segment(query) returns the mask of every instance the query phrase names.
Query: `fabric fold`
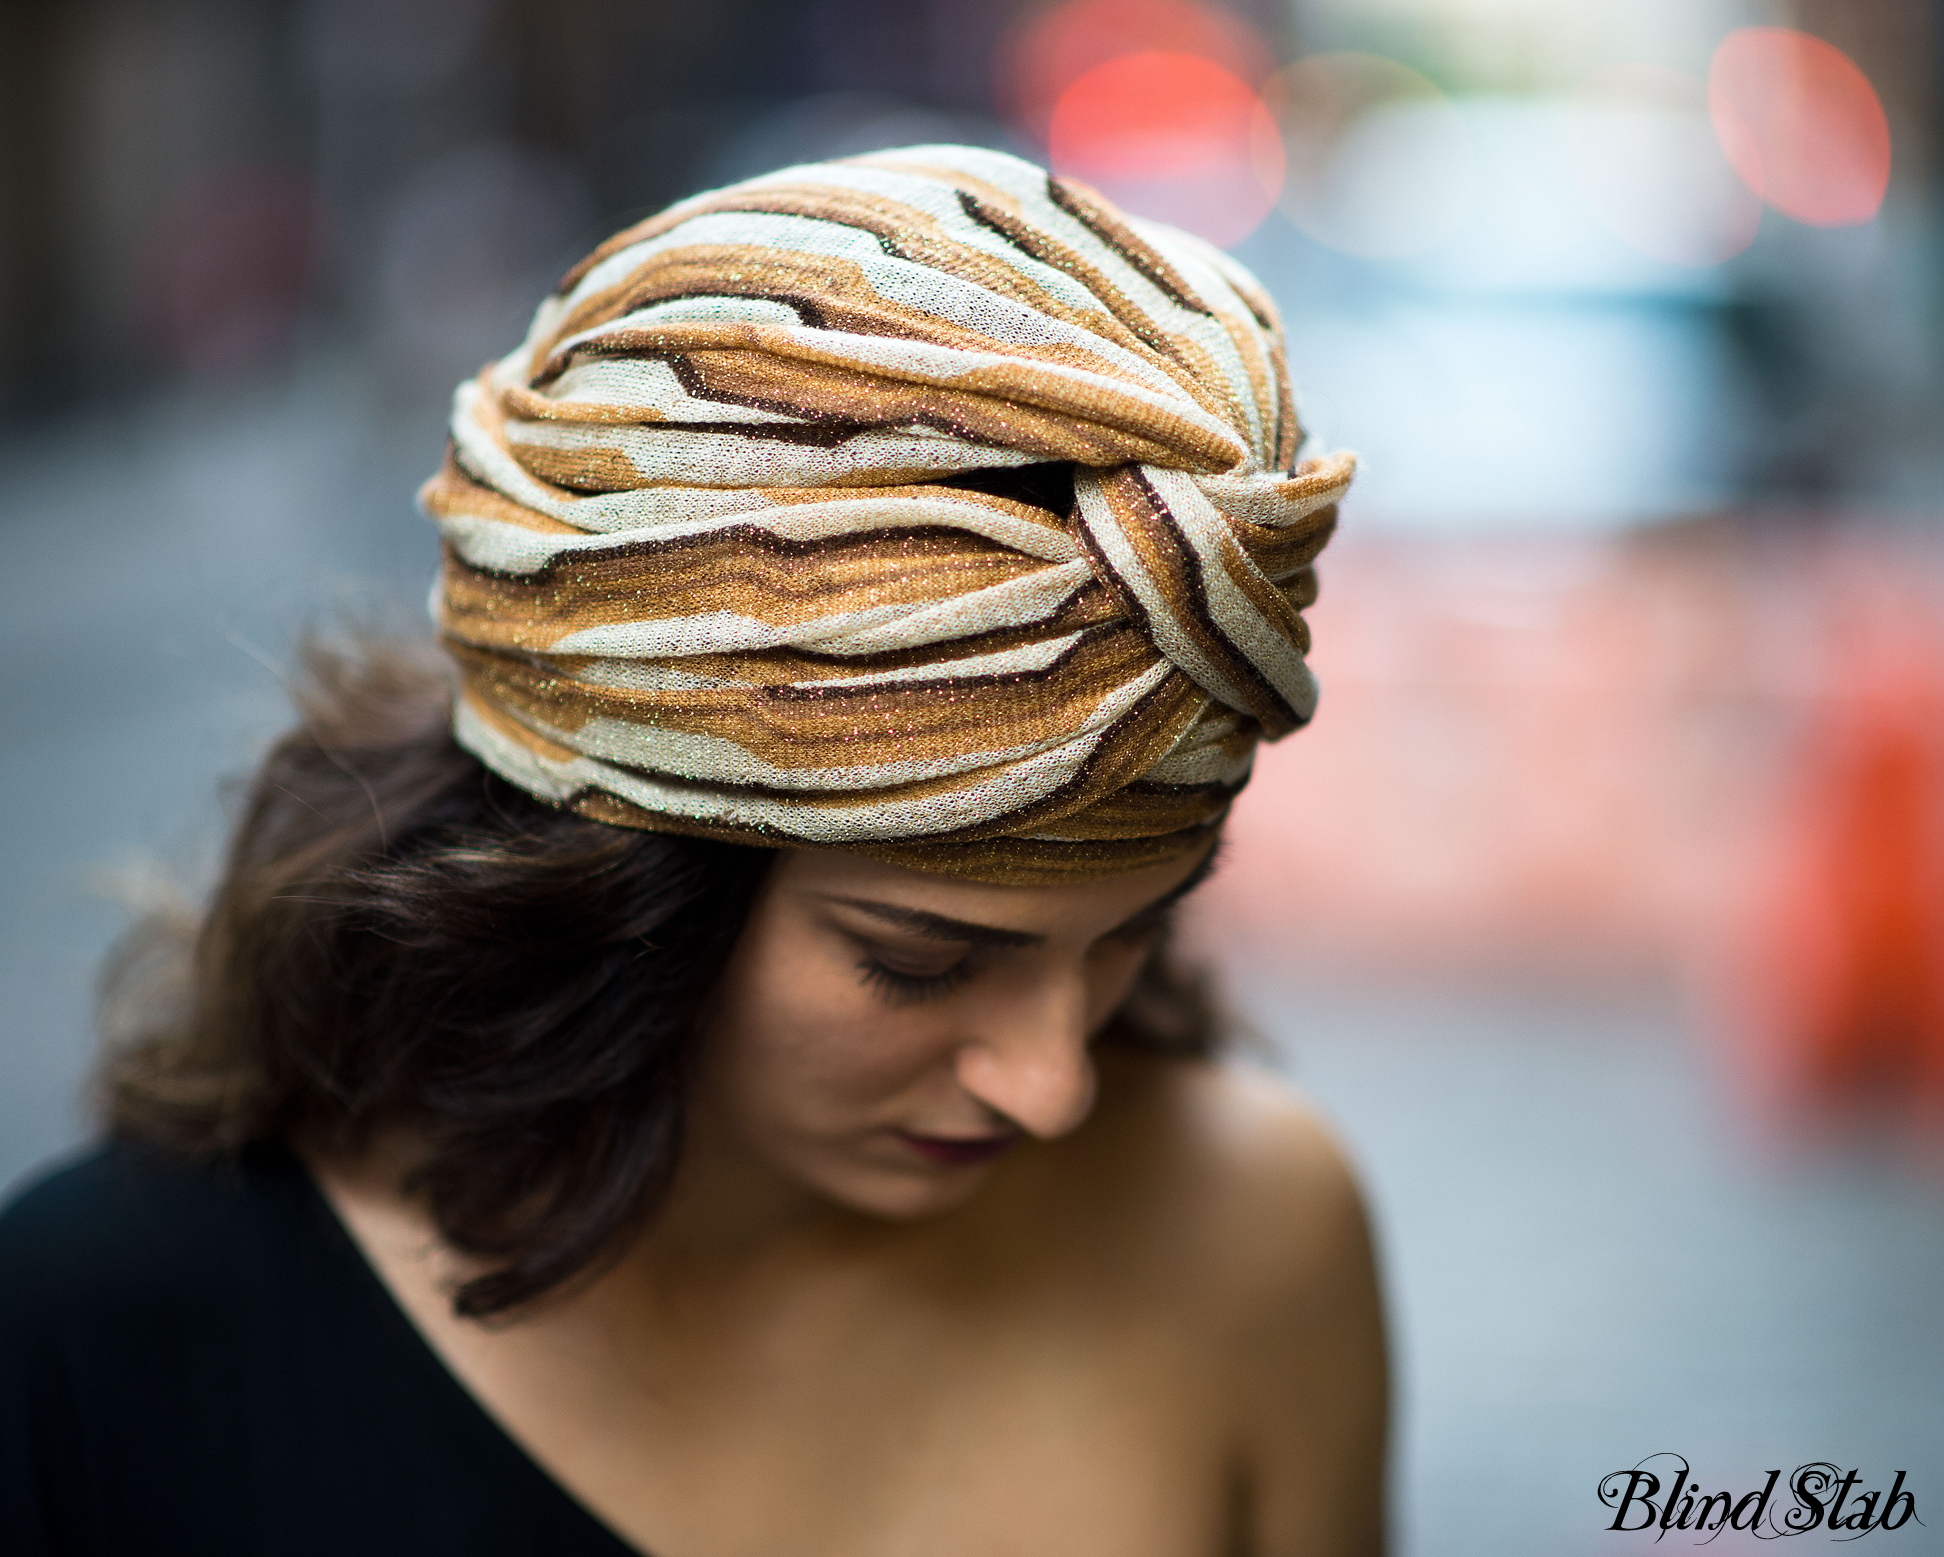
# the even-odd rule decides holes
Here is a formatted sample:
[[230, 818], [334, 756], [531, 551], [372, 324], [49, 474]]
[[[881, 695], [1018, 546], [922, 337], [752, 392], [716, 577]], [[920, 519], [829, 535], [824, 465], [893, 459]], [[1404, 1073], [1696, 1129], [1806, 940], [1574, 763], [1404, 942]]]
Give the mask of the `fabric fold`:
[[455, 391], [450, 457], [420, 494], [445, 543], [433, 614], [462, 671], [454, 734], [490, 768], [534, 794], [605, 822], [777, 846], [839, 847], [973, 879], [1032, 884], [1137, 870], [1211, 838], [1248, 774], [1254, 746], [1307, 723], [1317, 702], [1303, 611], [1355, 459], [1318, 449], [1293, 406], [1275, 308], [1241, 265], [1188, 235], [1123, 216], [1092, 191], [996, 151], [929, 145], [785, 170], [682, 202], [599, 246], [541, 306], [523, 345]]

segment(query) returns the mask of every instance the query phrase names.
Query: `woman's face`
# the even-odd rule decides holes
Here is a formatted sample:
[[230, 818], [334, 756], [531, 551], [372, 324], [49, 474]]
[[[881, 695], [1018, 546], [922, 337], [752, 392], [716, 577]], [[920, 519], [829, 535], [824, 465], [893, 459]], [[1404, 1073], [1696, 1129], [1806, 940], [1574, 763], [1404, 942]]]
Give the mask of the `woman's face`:
[[1023, 1138], [1052, 1139], [1076, 1128], [1089, 1113], [1096, 1081], [1087, 1042], [1126, 995], [1181, 889], [1199, 876], [1203, 851], [1127, 875], [1057, 887], [1005, 887], [958, 881], [830, 850], [783, 854], [763, 887], [728, 966], [705, 1043], [691, 1108], [691, 1140], [727, 1150], [789, 1185], [866, 1214], [904, 1219], [946, 1210], [971, 1196], [997, 1157]]

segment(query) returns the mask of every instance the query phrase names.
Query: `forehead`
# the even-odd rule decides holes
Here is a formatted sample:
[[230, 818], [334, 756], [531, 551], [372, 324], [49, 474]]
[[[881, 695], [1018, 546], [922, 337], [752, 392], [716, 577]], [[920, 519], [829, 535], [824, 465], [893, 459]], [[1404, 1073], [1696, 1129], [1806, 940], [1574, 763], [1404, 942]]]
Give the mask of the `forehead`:
[[1055, 938], [1080, 932], [1090, 936], [1111, 928], [1170, 894], [1197, 871], [1212, 845], [1188, 850], [1176, 858], [1126, 874], [1051, 886], [1004, 886], [909, 869], [841, 850], [788, 850], [770, 879], [771, 892], [800, 900], [849, 899], [886, 903], [976, 924]]

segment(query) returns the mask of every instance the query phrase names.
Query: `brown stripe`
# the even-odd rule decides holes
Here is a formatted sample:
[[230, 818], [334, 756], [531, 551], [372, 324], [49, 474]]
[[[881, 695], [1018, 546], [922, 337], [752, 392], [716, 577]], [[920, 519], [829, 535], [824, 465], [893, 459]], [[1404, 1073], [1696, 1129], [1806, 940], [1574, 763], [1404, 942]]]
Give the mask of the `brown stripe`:
[[[788, 305], [810, 328], [923, 342], [1093, 367], [1097, 371], [1115, 373], [1114, 366], [1079, 342], [1031, 346], [998, 340], [934, 314], [903, 307], [880, 293], [857, 260], [836, 255], [779, 252], [754, 244], [692, 244], [653, 255], [623, 281], [576, 306], [534, 354], [536, 384], [561, 370], [560, 343], [654, 304], [705, 297], [730, 297]], [[671, 322], [670, 329], [709, 329], [708, 321]], [[736, 330], [758, 327], [742, 321], [721, 321], [719, 329]]]
[[1264, 525], [1230, 515], [1224, 516], [1249, 557], [1266, 576], [1280, 583], [1312, 563], [1334, 531], [1337, 515], [1336, 505], [1332, 505], [1315, 511], [1287, 527]]
[[[1095, 385], [1036, 376], [1023, 364], [989, 366], [953, 373], [948, 386], [920, 376], [866, 373], [840, 360], [821, 361], [802, 345], [777, 342], [774, 349], [692, 351], [689, 356], [712, 398], [796, 414], [811, 406], [835, 424], [833, 432], [796, 432], [758, 424], [724, 424], [717, 433], [754, 442], [793, 442], [833, 446], [865, 433], [911, 426], [930, 427], [960, 440], [1042, 460], [1105, 466], [1133, 461], [1218, 474], [1235, 467], [1239, 444], [1167, 410]], [[542, 479], [587, 491], [589, 481], [605, 482], [607, 490], [630, 490], [652, 484], [620, 452], [591, 443], [566, 449], [531, 442], [509, 442], [509, 453]], [[903, 484], [915, 474], [909, 468], [885, 472], [883, 484]], [[651, 340], [629, 340], [612, 349], [655, 351]], [[966, 468], [961, 457], [939, 461], [937, 472]], [[701, 470], [685, 484], [706, 484]]]
[[[1023, 363], [1048, 362], [1121, 379], [1126, 370], [1095, 353], [1067, 344], [1028, 345], [1000, 340], [883, 299], [855, 261], [820, 255], [782, 254], [753, 245], [698, 245], [655, 256], [624, 282], [576, 308], [535, 356], [534, 385], [545, 384], [567, 366], [558, 343], [654, 302], [700, 295], [733, 296], [787, 303], [823, 329], [908, 340], [1011, 357]], [[802, 358], [802, 348], [783, 344], [775, 328], [746, 322], [701, 323], [687, 321], [623, 331], [577, 351], [661, 356], [743, 348]], [[1236, 419], [1226, 377], [1194, 342], [1174, 336], [1171, 354], [1158, 352], [1129, 335], [1119, 343], [1155, 364], [1207, 413], [1227, 422]], [[692, 393], [815, 419], [818, 414], [842, 416], [814, 393], [746, 399], [713, 384]], [[1139, 310], [1073, 253], [1046, 258], [1083, 274], [1117, 316], [1142, 317]], [[1210, 435], [1196, 427], [1185, 450], [1201, 469], [1225, 470], [1235, 463], [1234, 449], [1223, 442], [1205, 450]], [[1021, 374], [1001, 393], [1038, 399], [1036, 376]], [[1062, 306], [1056, 312], [1097, 335], [1102, 321], [1081, 319]], [[1070, 390], [1051, 403], [1067, 415], [1075, 414]], [[567, 416], [566, 410], [549, 409], [540, 415]], [[616, 419], [609, 410], [587, 420]], [[1056, 301], [1042, 295], [1033, 305]]]
[[[855, 844], [847, 851], [914, 869], [999, 885], [1038, 886], [1062, 885], [1145, 869], [1208, 847], [1219, 834], [1222, 818], [1218, 815], [1202, 825], [1158, 836], [1083, 842], [1001, 837], [994, 839]], [[822, 847], [772, 830], [702, 823], [647, 810], [603, 791], [591, 790], [567, 802], [576, 812], [607, 824], [708, 838], [755, 847]]]
[[474, 479], [459, 466], [450, 449], [442, 469], [422, 486], [417, 498], [422, 508], [436, 520], [461, 514], [478, 515], [538, 533], [577, 537], [586, 532], [512, 500]]
[[[1166, 331], [1078, 251], [1058, 242], [1052, 235], [1013, 215], [987, 206], [965, 190], [960, 192], [960, 201], [967, 214], [1031, 258], [1074, 276], [1107, 310], [1115, 339], [1164, 371], [1213, 415], [1227, 415], [1231, 409], [1225, 396], [1210, 392], [1209, 384], [1222, 382], [1222, 374], [1203, 348], [1191, 338]], [[1100, 333], [1103, 322], [1096, 318], [1084, 320], [1088, 328]]]
[[[799, 216], [868, 233], [888, 253], [1011, 298], [1045, 316], [1112, 341], [1153, 363], [1214, 412], [1220, 409], [1203, 388], [1209, 366], [1189, 343], [1188, 372], [1175, 358], [1183, 346], [1154, 323], [1078, 253], [1042, 234], [1036, 244], [1033, 228], [1017, 219], [1017, 204], [992, 185], [954, 170], [926, 169], [922, 173], [954, 188], [968, 216], [1010, 240], [1020, 251], [1077, 277], [1111, 310], [1105, 322], [1094, 309], [1078, 310], [1016, 268], [956, 237], [932, 216], [904, 203], [841, 186], [807, 183], [783, 189], [747, 191], [732, 202], [713, 204], [711, 210]], [[577, 306], [568, 328], [556, 334], [555, 339], [629, 310], [623, 303], [637, 277], [660, 264], [666, 256], [654, 256], [634, 275]], [[836, 325], [822, 309], [820, 295], [812, 291], [777, 298], [800, 309], [808, 321], [824, 327], [869, 328], [859, 324]], [[696, 295], [722, 295], [725, 290], [721, 273], [710, 270]], [[775, 258], [774, 250], [754, 249], [765, 259]], [[675, 251], [685, 255], [701, 250], [699, 245]], [[876, 301], [873, 288], [859, 295]]]
[[1288, 470], [1307, 434], [1296, 408], [1282, 337], [1279, 333], [1272, 341], [1271, 350], [1272, 369], [1279, 388], [1279, 412], [1271, 470]]
[[[1183, 677], [1175, 673], [1104, 735], [1075, 778], [1045, 798], [989, 821], [937, 834], [941, 840], [1001, 837], [1050, 825], [1088, 809], [1133, 781], [1193, 723], [1208, 700]], [[867, 791], [792, 793], [790, 801], [807, 808], [839, 810], [873, 806], [888, 800], [950, 800], [953, 795], [976, 793], [1016, 764], [1008, 763], [970, 773]], [[780, 799], [773, 791], [672, 778], [674, 782], [697, 793], [731, 797], [743, 795]], [[763, 835], [807, 841], [807, 836], [768, 828]]]
[[[851, 688], [748, 685], [671, 691], [642, 691], [587, 683], [561, 676], [548, 665], [449, 640], [449, 646], [479, 695], [565, 733], [579, 730], [596, 718], [618, 720], [649, 730], [709, 736], [733, 743], [776, 769], [841, 768], [948, 759], [962, 754], [1032, 745], [1040, 748], [1070, 738], [1094, 716], [1104, 696], [1153, 668], [1153, 650], [1122, 625], [1089, 633], [1045, 669]], [[966, 787], [961, 775], [937, 780], [947, 791]], [[865, 803], [863, 794], [852, 794], [845, 803]]]
[[1024, 886], [1055, 886], [1139, 871], [1208, 847], [1220, 833], [1221, 817], [1202, 826], [1160, 836], [1097, 841], [1080, 844], [1024, 838], [1003, 838], [966, 842], [857, 845], [854, 852], [909, 868], [994, 884]]
[[553, 559], [532, 575], [506, 575], [473, 566], [448, 545], [445, 551], [445, 585], [448, 626], [467, 640], [527, 650], [549, 650], [565, 637], [589, 628], [645, 621], [667, 621], [725, 610], [780, 628], [887, 605], [925, 606], [1033, 575], [1051, 566], [964, 531], [939, 528], [873, 531], [808, 542], [789, 539], [739, 524], [680, 541], [629, 541], [594, 553], [576, 552]]
[[1302, 717], [1227, 637], [1209, 609], [1199, 558], [1162, 498], [1138, 467], [1111, 473], [1102, 480], [1103, 493], [1119, 520], [1121, 532], [1166, 602], [1174, 622], [1233, 687], [1250, 699], [1250, 712], [1261, 721], [1272, 739], [1302, 723]]
[[1070, 813], [1045, 826], [1063, 839], [1108, 841], [1133, 836], [1155, 836], [1184, 830], [1200, 825], [1226, 809], [1241, 785], [1168, 786], [1134, 783], [1082, 810]]
[[1091, 231], [1100, 241], [1158, 288], [1169, 300], [1185, 310], [1213, 317], [1215, 312], [1202, 300], [1164, 257], [1128, 226], [1117, 210], [1088, 185], [1074, 178], [1049, 175], [1047, 181], [1048, 199]]
[[[1299, 653], [1307, 653], [1309, 646], [1308, 628], [1291, 597], [1263, 575], [1243, 550], [1232, 539], [1224, 538], [1221, 547], [1221, 560], [1230, 581], [1267, 625], [1272, 633], [1295, 645]], [[1298, 724], [1303, 717], [1278, 696], [1278, 700]]]

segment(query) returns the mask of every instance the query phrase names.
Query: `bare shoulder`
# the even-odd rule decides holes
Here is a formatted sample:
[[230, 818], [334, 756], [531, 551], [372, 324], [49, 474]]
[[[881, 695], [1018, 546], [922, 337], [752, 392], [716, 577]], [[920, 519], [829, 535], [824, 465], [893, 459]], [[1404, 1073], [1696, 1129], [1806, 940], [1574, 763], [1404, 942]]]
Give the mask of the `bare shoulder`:
[[1147, 1301], [1161, 1305], [1171, 1333], [1201, 1347], [1213, 1377], [1222, 1378], [1240, 1497], [1236, 1546], [1264, 1557], [1368, 1557], [1382, 1550], [1388, 1378], [1381, 1300], [1363, 1199], [1345, 1151], [1313, 1105], [1287, 1083], [1243, 1065], [1166, 1063], [1115, 1057], [1103, 1070], [1102, 1105], [1079, 1178], [1089, 1180], [1112, 1246], [1095, 1248], [1136, 1271]]
[[1124, 1234], [1194, 1257], [1198, 1290], [1238, 1316], [1263, 1304], [1281, 1308], [1341, 1270], [1345, 1262], [1368, 1263], [1368, 1236], [1361, 1190], [1344, 1148], [1319, 1111], [1300, 1091], [1259, 1068], [1239, 1061], [1185, 1062], [1116, 1055], [1103, 1060], [1102, 1102], [1096, 1137], [1086, 1145], [1086, 1176], [1110, 1176]]

